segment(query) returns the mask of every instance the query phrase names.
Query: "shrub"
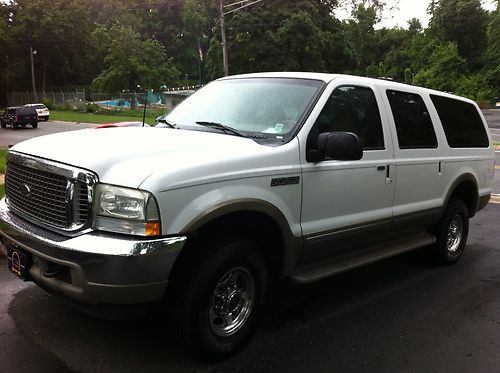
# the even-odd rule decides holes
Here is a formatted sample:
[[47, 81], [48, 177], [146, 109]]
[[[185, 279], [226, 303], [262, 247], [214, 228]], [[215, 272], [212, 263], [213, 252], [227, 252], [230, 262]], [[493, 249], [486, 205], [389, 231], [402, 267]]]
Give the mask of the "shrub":
[[55, 106], [52, 100], [46, 98], [42, 100], [42, 103], [50, 110], [56, 109], [55, 108]]
[[93, 103], [87, 103], [86, 106], [86, 112], [89, 113], [94, 113], [98, 112], [99, 106]]

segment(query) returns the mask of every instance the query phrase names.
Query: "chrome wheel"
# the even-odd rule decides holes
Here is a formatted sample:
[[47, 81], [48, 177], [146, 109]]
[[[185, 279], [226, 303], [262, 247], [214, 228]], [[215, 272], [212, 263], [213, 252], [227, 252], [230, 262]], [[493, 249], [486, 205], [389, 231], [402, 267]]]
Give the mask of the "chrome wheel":
[[462, 240], [463, 232], [463, 218], [458, 214], [454, 216], [449, 225], [447, 236], [447, 249], [449, 253], [454, 253], [458, 250]]
[[227, 337], [232, 335], [238, 331], [245, 323], [250, 315], [255, 301], [255, 282], [252, 276], [248, 270], [242, 267], [236, 267], [225, 273], [219, 280], [214, 289], [211, 299], [209, 309], [209, 320], [211, 330], [217, 335], [221, 337]]

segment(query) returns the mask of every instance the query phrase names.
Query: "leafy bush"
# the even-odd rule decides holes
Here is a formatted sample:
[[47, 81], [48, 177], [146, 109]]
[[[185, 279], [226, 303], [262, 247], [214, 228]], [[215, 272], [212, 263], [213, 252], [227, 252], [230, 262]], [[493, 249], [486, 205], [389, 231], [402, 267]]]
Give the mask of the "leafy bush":
[[95, 113], [99, 111], [99, 106], [93, 103], [87, 103], [86, 106], [86, 112], [89, 113]]
[[53, 110], [55, 107], [55, 106], [52, 100], [46, 98], [42, 100], [42, 102], [49, 110]]

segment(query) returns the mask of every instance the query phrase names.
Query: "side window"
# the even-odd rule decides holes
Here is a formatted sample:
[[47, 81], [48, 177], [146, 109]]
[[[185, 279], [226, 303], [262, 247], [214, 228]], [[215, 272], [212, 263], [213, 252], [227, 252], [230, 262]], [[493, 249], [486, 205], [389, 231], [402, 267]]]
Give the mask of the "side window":
[[384, 149], [383, 130], [378, 106], [373, 92], [370, 88], [353, 86], [343, 86], [335, 89], [325, 105], [316, 122], [312, 135], [317, 137], [320, 133], [337, 131], [352, 132], [358, 136], [364, 150], [371, 150]]
[[387, 90], [387, 95], [391, 108], [396, 128], [399, 146], [400, 150], [401, 149], [437, 148], [437, 139], [429, 113], [423, 100], [418, 94], [392, 90]]
[[489, 147], [489, 141], [481, 118], [475, 106], [467, 102], [436, 95], [431, 95], [431, 99], [439, 115], [449, 146], [453, 148], [476, 147]]

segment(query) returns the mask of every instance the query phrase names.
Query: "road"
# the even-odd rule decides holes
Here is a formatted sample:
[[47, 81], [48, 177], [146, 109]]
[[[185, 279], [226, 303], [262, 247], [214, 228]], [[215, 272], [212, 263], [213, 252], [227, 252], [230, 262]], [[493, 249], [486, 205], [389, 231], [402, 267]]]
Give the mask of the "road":
[[[491, 110], [482, 111], [488, 123], [493, 140], [500, 143], [500, 109], [495, 109]], [[499, 146], [497, 151], [496, 149], [496, 168], [494, 184], [494, 195], [495, 193], [494, 200], [498, 203], [500, 203], [500, 148]]]
[[[290, 371], [333, 372], [408, 372], [497, 372], [500, 365], [500, 255], [498, 222], [500, 218], [500, 204], [491, 204], [472, 220], [468, 244], [463, 260], [454, 266], [443, 268], [432, 265], [418, 252], [400, 256], [308, 286], [296, 286], [284, 282], [274, 286], [264, 320], [255, 337], [245, 350], [232, 359], [216, 364], [201, 361], [186, 353], [172, 338], [164, 321], [159, 317], [142, 320], [111, 322], [87, 316], [46, 293], [31, 283], [23, 283], [6, 270], [6, 259], [0, 255], [0, 361], [4, 372], [72, 371], [91, 372], [99, 371], [184, 372], [246, 372]], [[75, 129], [74, 125], [66, 125], [65, 130]], [[0, 139], [4, 138], [2, 129]]]
[[0, 129], [0, 149], [5, 149], [9, 147], [9, 145], [14, 145], [19, 142], [35, 137], [60, 132], [72, 131], [80, 129], [96, 127], [92, 124], [84, 124], [68, 122], [50, 121], [46, 122], [39, 122], [38, 129], [33, 129], [29, 126], [24, 128], [19, 128], [16, 130], [11, 129], [10, 127], [5, 129]]
[[0, 361], [5, 372], [27, 372], [72, 370], [84, 372], [108, 371], [175, 372], [270, 372], [308, 371], [313, 372], [497, 372], [500, 365], [500, 259], [498, 224], [500, 217], [500, 205], [491, 205], [472, 220], [468, 246], [462, 260], [457, 265], [443, 268], [432, 265], [419, 253], [400, 256], [308, 286], [295, 286], [284, 283], [277, 285], [271, 294], [271, 300], [264, 321], [250, 345], [237, 356], [219, 364], [203, 362], [186, 353], [173, 340], [162, 318], [123, 322], [111, 322], [90, 317], [50, 296], [34, 285], [22, 283], [7, 272], [5, 258], [0, 258], [0, 346]]

